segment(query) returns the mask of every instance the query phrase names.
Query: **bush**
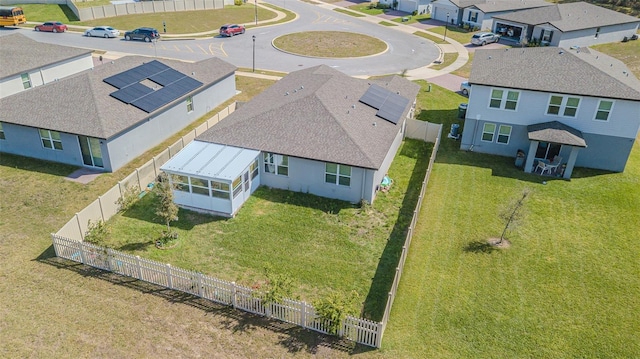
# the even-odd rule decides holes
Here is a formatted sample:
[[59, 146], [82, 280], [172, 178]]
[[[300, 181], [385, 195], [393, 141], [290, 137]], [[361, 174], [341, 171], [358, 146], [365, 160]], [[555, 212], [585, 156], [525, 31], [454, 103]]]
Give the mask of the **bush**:
[[243, 0], [234, 0], [234, 5], [239, 6], [241, 6], [243, 4]]
[[329, 325], [328, 330], [330, 334], [338, 335], [343, 322], [347, 315], [355, 316], [357, 313], [355, 306], [359, 297], [357, 292], [353, 291], [348, 295], [337, 292], [332, 292], [326, 298], [313, 302], [317, 316], [323, 319], [329, 321]]
[[94, 222], [90, 220], [88, 222], [88, 228], [85, 234], [84, 241], [90, 243], [104, 247], [107, 238], [109, 234], [109, 229], [104, 221], [100, 220]]
[[131, 186], [126, 185], [124, 192], [118, 200], [114, 203], [118, 205], [118, 211], [125, 211], [132, 207], [135, 202], [139, 199], [138, 194], [139, 196], [140, 190], [137, 185]]

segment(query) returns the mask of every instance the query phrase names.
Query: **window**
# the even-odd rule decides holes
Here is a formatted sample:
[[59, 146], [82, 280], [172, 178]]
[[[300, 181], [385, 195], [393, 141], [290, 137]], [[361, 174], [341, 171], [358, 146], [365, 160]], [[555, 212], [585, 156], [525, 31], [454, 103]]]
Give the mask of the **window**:
[[497, 89], [493, 89], [492, 92], [489, 107], [494, 108], [512, 110], [516, 110], [518, 100], [519, 96], [519, 92], [515, 91], [510, 91]]
[[271, 153], [264, 153], [264, 157], [265, 173], [270, 173], [284, 176], [288, 176], [288, 156], [283, 155], [279, 155]]
[[208, 180], [194, 177], [190, 177], [191, 185], [191, 189], [192, 193], [204, 195], [209, 196], [209, 185]]
[[496, 125], [492, 123], [485, 123], [483, 126], [482, 138], [480, 139], [483, 141], [489, 142], [493, 142], [493, 139], [496, 128]]
[[46, 148], [58, 150], [63, 150], [63, 148], [59, 132], [47, 130], [39, 129], [39, 131], [43, 146]]
[[[597, 111], [596, 110], [595, 120], [604, 121], [608, 121], [609, 116], [613, 106], [613, 101], [604, 100], [600, 100]], [[0, 137], [1, 139], [1, 134]]]
[[192, 96], [188, 96], [186, 100], [187, 108], [188, 113], [192, 112], [194, 109], [193, 103], [193, 99]]
[[22, 73], [21, 77], [24, 89], [28, 89], [32, 87], [32, 86], [29, 74], [27, 73], [23, 74]]
[[2, 124], [0, 121], [0, 139], [4, 140], [5, 139], [6, 139], [3, 127], [2, 128]]
[[233, 197], [235, 198], [242, 190], [242, 177], [240, 176], [234, 180], [232, 184], [233, 190]]
[[600, 27], [597, 27], [595, 35], [595, 38], [598, 38], [599, 34], [599, 33], [601, 29]]
[[325, 163], [325, 182], [345, 186], [350, 186], [351, 174], [351, 166], [342, 165], [330, 163]]
[[506, 125], [500, 125], [498, 130], [497, 143], [508, 144], [509, 140], [511, 134], [512, 126]]
[[470, 11], [469, 13], [468, 20], [471, 22], [477, 22], [478, 16], [478, 12]]
[[177, 190], [185, 192], [189, 192], [189, 180], [187, 176], [177, 175], [172, 175], [172, 181], [174, 185], [176, 190]]
[[253, 179], [257, 176], [259, 172], [258, 170], [259, 166], [258, 159], [257, 159], [250, 165], [251, 179]]
[[543, 30], [542, 32], [541, 41], [546, 42], [551, 42], [552, 37], [553, 33], [553, 31], [549, 30]]
[[230, 188], [228, 183], [213, 181], [211, 181], [211, 195], [214, 197], [225, 199], [229, 199], [230, 197], [229, 196]]
[[548, 107], [547, 114], [552, 115], [559, 115], [569, 117], [574, 117], [576, 116], [580, 101], [580, 98], [574, 97], [566, 97], [558, 95], [552, 95], [550, 98]]

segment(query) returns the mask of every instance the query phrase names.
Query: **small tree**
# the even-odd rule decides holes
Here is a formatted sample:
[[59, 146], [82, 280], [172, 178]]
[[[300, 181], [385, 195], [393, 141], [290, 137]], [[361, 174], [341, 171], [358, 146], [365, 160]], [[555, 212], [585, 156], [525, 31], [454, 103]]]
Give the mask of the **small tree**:
[[282, 274], [274, 273], [271, 267], [268, 266], [264, 268], [264, 272], [267, 279], [264, 287], [264, 291], [262, 294], [263, 303], [267, 306], [272, 303], [281, 303], [284, 298], [293, 298], [293, 279], [286, 274]]
[[506, 207], [505, 207], [500, 216], [503, 221], [505, 225], [500, 238], [496, 245], [500, 245], [504, 241], [507, 231], [515, 226], [522, 215], [522, 208], [524, 204], [525, 199], [529, 194], [529, 190], [525, 189], [522, 193], [521, 197], [517, 200], [511, 203]]
[[104, 247], [106, 247], [106, 240], [109, 234], [109, 229], [106, 223], [102, 220], [93, 221], [89, 220], [88, 223], [88, 228], [85, 234], [84, 241], [90, 243]]
[[131, 186], [126, 184], [124, 191], [121, 196], [117, 200], [115, 203], [118, 205], [118, 211], [126, 211], [134, 205], [139, 198], [140, 189], [138, 185]]
[[336, 292], [331, 292], [326, 298], [313, 302], [315, 308], [316, 314], [321, 318], [329, 321], [329, 325], [328, 330], [330, 334], [336, 335], [338, 334], [343, 322], [347, 315], [357, 316], [356, 304], [359, 297], [358, 293], [354, 291], [347, 294]]
[[155, 185], [153, 190], [157, 197], [158, 201], [155, 214], [162, 218], [166, 225], [167, 229], [163, 236], [172, 237], [171, 233], [170, 222], [178, 220], [178, 207], [174, 202], [174, 197], [173, 193], [174, 187], [171, 183], [168, 175], [164, 172], [159, 175], [157, 183]]

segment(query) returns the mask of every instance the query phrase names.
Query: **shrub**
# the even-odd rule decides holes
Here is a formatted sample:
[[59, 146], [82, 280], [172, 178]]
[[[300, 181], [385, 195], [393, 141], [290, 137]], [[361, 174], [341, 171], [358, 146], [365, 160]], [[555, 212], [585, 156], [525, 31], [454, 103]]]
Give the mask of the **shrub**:
[[125, 211], [132, 207], [135, 202], [140, 198], [138, 196], [140, 192], [140, 188], [136, 185], [132, 186], [126, 185], [125, 189], [120, 198], [114, 203], [118, 205], [118, 211]]
[[85, 234], [84, 241], [90, 243], [104, 247], [107, 238], [109, 234], [109, 229], [106, 224], [103, 220], [99, 220], [94, 222], [90, 220], [88, 222], [88, 228]]
[[243, 4], [243, 0], [234, 0], [234, 5], [239, 6], [241, 6]]
[[335, 292], [330, 293], [326, 298], [313, 302], [317, 316], [323, 319], [329, 321], [329, 325], [328, 330], [330, 334], [338, 335], [343, 322], [347, 315], [355, 316], [357, 313], [355, 308], [356, 302], [359, 297], [357, 292], [353, 291], [348, 295], [343, 293]]

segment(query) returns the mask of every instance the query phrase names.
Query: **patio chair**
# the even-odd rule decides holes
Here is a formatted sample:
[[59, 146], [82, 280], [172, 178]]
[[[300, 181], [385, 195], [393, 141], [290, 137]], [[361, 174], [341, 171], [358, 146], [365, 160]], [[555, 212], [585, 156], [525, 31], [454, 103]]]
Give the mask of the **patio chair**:
[[539, 168], [540, 170], [540, 174], [542, 175], [546, 173], [544, 172], [550, 172], [550, 170], [547, 164], [541, 160], [538, 160], [538, 162], [536, 168], [534, 172], [537, 172]]
[[562, 157], [560, 156], [554, 156], [552, 162], [547, 165], [546, 166], [546, 167], [549, 171], [549, 173], [556, 173], [557, 169], [561, 163], [562, 161]]

